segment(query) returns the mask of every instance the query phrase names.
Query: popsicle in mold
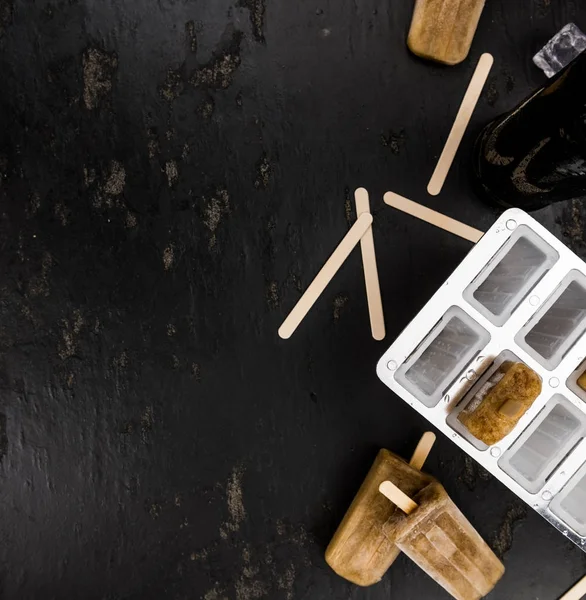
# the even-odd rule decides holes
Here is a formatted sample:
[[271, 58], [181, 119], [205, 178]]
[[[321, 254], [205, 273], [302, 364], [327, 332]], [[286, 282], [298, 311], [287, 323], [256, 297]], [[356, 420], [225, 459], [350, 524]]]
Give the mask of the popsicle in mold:
[[578, 386], [583, 390], [586, 391], [586, 371], [585, 371], [578, 377], [577, 382]]
[[488, 445], [492, 445], [500, 441], [513, 430], [521, 418], [540, 394], [542, 389], [542, 382], [538, 374], [522, 362], [505, 361], [479, 390], [471, 401], [458, 416], [459, 421], [468, 429], [473, 436]]
[[412, 498], [416, 506], [409, 514], [397, 510], [392, 513], [387, 524], [387, 533], [395, 541], [398, 548], [403, 552], [455, 598], [459, 600], [477, 600], [488, 594], [494, 587], [504, 573], [504, 566], [478, 533], [452, 501], [443, 487], [437, 481], [433, 481]]
[[388, 530], [388, 520], [397, 509], [378, 490], [380, 484], [388, 479], [410, 495], [414, 495], [430, 483], [433, 479], [407, 463], [402, 459], [388, 450], [381, 448], [369, 472], [326, 550], [325, 560], [338, 575], [358, 585], [368, 586], [378, 582], [398, 556], [400, 552]]

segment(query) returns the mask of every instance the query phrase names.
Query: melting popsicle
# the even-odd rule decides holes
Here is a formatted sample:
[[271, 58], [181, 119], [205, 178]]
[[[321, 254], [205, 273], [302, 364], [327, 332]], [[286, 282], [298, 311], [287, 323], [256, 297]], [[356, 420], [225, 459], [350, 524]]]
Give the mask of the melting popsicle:
[[459, 64], [467, 57], [486, 0], [416, 0], [412, 21], [407, 43], [410, 50], [420, 57], [451, 65]]
[[403, 552], [457, 600], [477, 600], [488, 594], [494, 587], [504, 573], [504, 566], [461, 512], [452, 501], [443, 487], [438, 482], [433, 481], [411, 499], [415, 508], [409, 508], [409, 514], [396, 509], [390, 517], [386, 529], [387, 534], [394, 540], [398, 548]]
[[[337, 574], [354, 583], [363, 586], [368, 586], [378, 582], [398, 556], [400, 552], [386, 531], [388, 519], [397, 509], [378, 490], [380, 483], [388, 479], [410, 495], [414, 495], [431, 482], [433, 478], [419, 471], [436, 435], [428, 432], [423, 437], [409, 464], [399, 457], [386, 449], [380, 450], [369, 472], [326, 550], [326, 561]], [[424, 453], [417, 452], [423, 447]]]

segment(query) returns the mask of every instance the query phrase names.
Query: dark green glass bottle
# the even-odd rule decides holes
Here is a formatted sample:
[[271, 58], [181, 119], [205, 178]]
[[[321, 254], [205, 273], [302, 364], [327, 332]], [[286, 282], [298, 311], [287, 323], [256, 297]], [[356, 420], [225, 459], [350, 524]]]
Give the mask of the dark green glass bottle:
[[481, 194], [491, 202], [507, 208], [516, 207], [529, 211], [538, 209], [559, 201], [586, 197], [586, 50], [549, 82], [508, 114], [501, 116], [485, 128], [476, 142], [474, 154], [474, 171], [480, 187]]

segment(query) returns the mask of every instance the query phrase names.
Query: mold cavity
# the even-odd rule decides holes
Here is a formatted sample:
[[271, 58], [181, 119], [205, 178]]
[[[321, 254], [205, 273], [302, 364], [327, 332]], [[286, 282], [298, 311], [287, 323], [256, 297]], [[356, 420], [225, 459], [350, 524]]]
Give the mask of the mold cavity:
[[577, 271], [572, 271], [545, 303], [541, 310], [526, 324], [516, 337], [517, 343], [548, 369], [554, 369], [559, 365], [566, 354], [583, 334], [586, 329], [586, 277]]
[[559, 518], [582, 537], [586, 536], [586, 465], [585, 463], [570, 480], [557, 496], [550, 505], [550, 510]]
[[586, 402], [586, 361], [583, 361], [579, 366], [569, 377], [566, 382], [568, 388], [576, 394], [581, 400]]
[[555, 263], [559, 257], [558, 253], [527, 226], [523, 225], [518, 228], [464, 292], [464, 299], [494, 324], [498, 326], [503, 325], [513, 312]]
[[[470, 411], [477, 407], [494, 385], [496, 377], [502, 365], [507, 362], [516, 363], [522, 362], [519, 357], [507, 350], [500, 353], [487, 368], [472, 388], [466, 393], [462, 399], [449, 414], [446, 420], [447, 424], [478, 449], [482, 451], [486, 450], [489, 446], [485, 443], [474, 436], [470, 431], [459, 419], [461, 413], [466, 410]], [[502, 379], [502, 375], [498, 380]]]
[[529, 492], [536, 493], [540, 490], [551, 475], [583, 437], [586, 429], [586, 416], [565, 398], [558, 394], [551, 399], [548, 404], [539, 414], [502, 457], [498, 464], [500, 468], [504, 471]]
[[395, 377], [400, 384], [428, 407], [433, 407], [438, 403], [456, 378], [465, 371], [467, 366], [477, 353], [489, 343], [490, 334], [459, 307], [451, 307], [406, 361], [397, 371]]

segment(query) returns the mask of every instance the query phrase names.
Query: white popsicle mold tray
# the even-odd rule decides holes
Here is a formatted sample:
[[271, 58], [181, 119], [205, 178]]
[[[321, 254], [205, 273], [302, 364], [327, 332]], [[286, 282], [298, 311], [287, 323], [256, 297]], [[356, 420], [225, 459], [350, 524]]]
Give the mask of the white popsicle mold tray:
[[[576, 382], [586, 369], [586, 264], [530, 216], [517, 208], [505, 212], [474, 247], [449, 278], [399, 336], [377, 364], [377, 374], [385, 384], [571, 540], [586, 551], [586, 392]], [[511, 433], [498, 443], [490, 447], [473, 437], [456, 417], [504, 360], [521, 360], [540, 375], [543, 386], [542, 392]]]

